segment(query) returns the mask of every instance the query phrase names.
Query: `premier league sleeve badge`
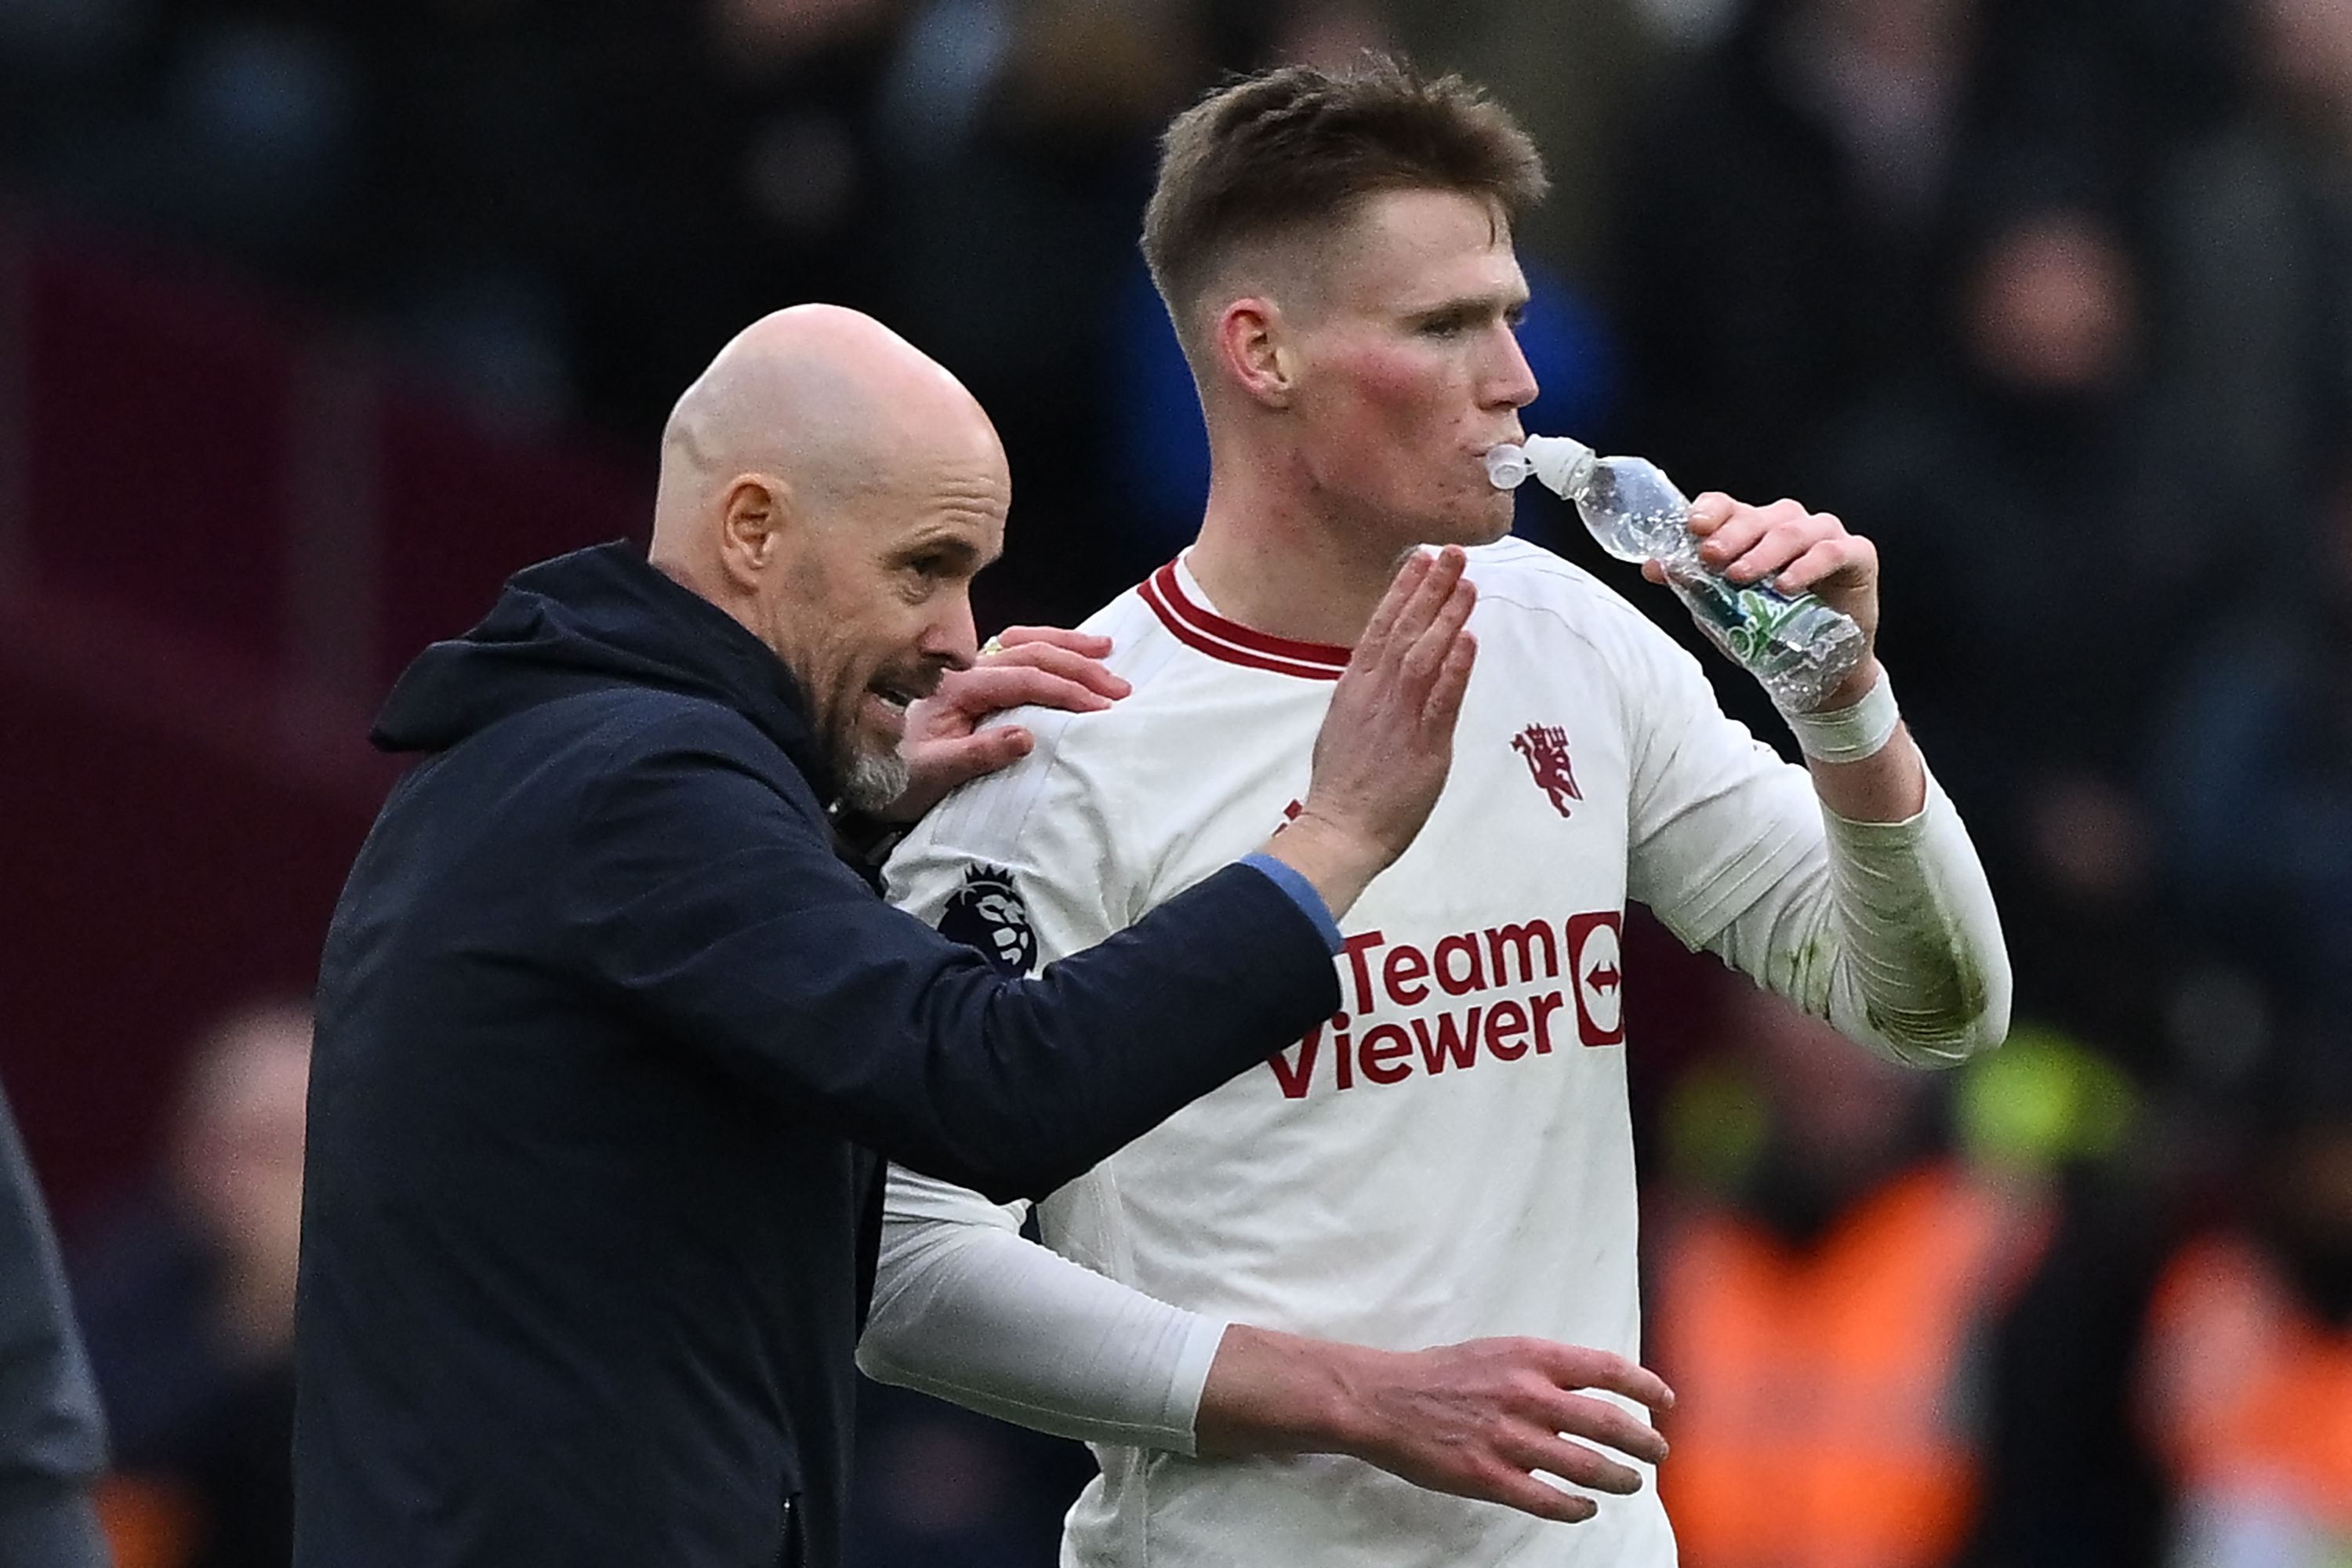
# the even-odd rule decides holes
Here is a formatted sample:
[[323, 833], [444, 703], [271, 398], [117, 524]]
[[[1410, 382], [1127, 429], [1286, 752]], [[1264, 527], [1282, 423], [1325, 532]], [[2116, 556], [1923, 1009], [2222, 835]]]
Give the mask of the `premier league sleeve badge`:
[[979, 951], [998, 971], [1011, 977], [1027, 976], [1035, 962], [1036, 947], [1029, 913], [1009, 869], [977, 864], [967, 870], [964, 881], [945, 907], [938, 928], [942, 935]]

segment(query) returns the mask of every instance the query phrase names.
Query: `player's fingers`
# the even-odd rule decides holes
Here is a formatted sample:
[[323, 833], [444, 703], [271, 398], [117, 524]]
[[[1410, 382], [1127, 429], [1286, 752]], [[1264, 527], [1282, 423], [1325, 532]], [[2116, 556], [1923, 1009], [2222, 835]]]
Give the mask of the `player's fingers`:
[[1739, 505], [1729, 495], [1718, 491], [1706, 491], [1696, 497], [1690, 505], [1687, 525], [1692, 532], [1701, 537], [1711, 535], [1734, 514]]
[[1005, 628], [992, 639], [1001, 648], [1008, 649], [1032, 643], [1046, 643], [1094, 659], [1105, 658], [1115, 646], [1109, 637], [1085, 633], [1064, 627], [1021, 626]]
[[1843, 576], [1863, 582], [1878, 569], [1875, 549], [1869, 541], [1849, 534], [1840, 534], [1817, 542], [1780, 572], [1775, 584], [1782, 592], [1792, 595], [1809, 590], [1829, 577]]
[[1434, 563], [1428, 552], [1413, 550], [1402, 563], [1373, 614], [1358, 646], [1360, 650], [1367, 658], [1375, 658], [1386, 645], [1405, 605], [1412, 601]]
[[1568, 1389], [1592, 1388], [1619, 1394], [1654, 1410], [1672, 1409], [1675, 1397], [1671, 1388], [1654, 1372], [1626, 1357], [1611, 1352], [1531, 1339], [1524, 1342], [1533, 1347], [1557, 1384]]
[[960, 673], [951, 690], [954, 701], [964, 712], [977, 717], [1019, 706], [1032, 705], [1080, 712], [1102, 710], [1112, 706], [1111, 699], [1078, 681], [1027, 664], [993, 663]]
[[1636, 1494], [1643, 1485], [1641, 1472], [1591, 1447], [1553, 1434], [1531, 1430], [1497, 1444], [1498, 1455], [1522, 1470], [1546, 1472], [1575, 1487], [1618, 1495]]
[[1798, 513], [1775, 520], [1748, 548], [1719, 567], [1727, 577], [1738, 582], [1751, 582], [1777, 573], [1815, 545], [1826, 540], [1845, 536], [1842, 524], [1832, 515]]
[[1702, 538], [1698, 550], [1699, 558], [1710, 567], [1719, 571], [1749, 552], [1774, 527], [1785, 525], [1790, 520], [1774, 510], [1742, 506], [1735, 509], [1719, 525]]
[[1100, 663], [1097, 658], [1043, 638], [1007, 647], [990, 658], [988, 668], [1026, 667], [1045, 670], [1077, 683], [1114, 700], [1131, 694], [1131, 685]]
[[1514, 1468], [1498, 1465], [1493, 1472], [1481, 1478], [1475, 1490], [1466, 1489], [1465, 1494], [1512, 1507], [1523, 1512], [1554, 1521], [1572, 1524], [1589, 1521], [1598, 1511], [1597, 1500], [1567, 1490]]
[[1620, 1406], [1604, 1400], [1563, 1394], [1540, 1417], [1549, 1430], [1599, 1443], [1654, 1465], [1664, 1461], [1669, 1448], [1664, 1437], [1654, 1427]]

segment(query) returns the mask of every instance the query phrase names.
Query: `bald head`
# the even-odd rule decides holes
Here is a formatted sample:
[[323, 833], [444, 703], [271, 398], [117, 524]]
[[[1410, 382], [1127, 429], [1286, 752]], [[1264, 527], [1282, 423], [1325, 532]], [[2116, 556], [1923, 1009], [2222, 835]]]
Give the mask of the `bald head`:
[[1010, 491], [1003, 447], [978, 402], [942, 367], [871, 318], [837, 307], [808, 304], [766, 316], [735, 337], [680, 398], [665, 432], [651, 558], [655, 565], [732, 616], [780, 658], [797, 679], [845, 799], [870, 807], [889, 802], [905, 784], [898, 749], [908, 703], [932, 689], [943, 671], [970, 663], [976, 650], [968, 589], [972, 575], [1000, 553]]
[[1003, 456], [992, 426], [974, 398], [947, 370], [872, 317], [841, 307], [811, 303], [781, 310], [757, 321], [730, 342], [678, 400], [664, 430], [652, 552], [655, 562], [707, 594], [719, 560], [720, 534], [730, 489], [745, 476], [764, 476], [781, 483], [794, 511], [821, 519], [834, 515], [848, 499], [894, 485], [908, 468], [945, 454], [1003, 470]]

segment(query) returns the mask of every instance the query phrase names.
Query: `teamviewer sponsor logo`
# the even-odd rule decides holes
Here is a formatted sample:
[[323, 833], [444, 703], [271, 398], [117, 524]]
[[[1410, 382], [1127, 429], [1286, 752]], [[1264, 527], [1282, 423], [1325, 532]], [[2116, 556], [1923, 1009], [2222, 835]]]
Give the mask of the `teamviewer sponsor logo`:
[[1301, 1100], [1321, 1084], [1339, 1093], [1361, 1084], [1391, 1087], [1419, 1076], [1473, 1070], [1486, 1061], [1508, 1064], [1551, 1054], [1572, 1017], [1577, 1045], [1595, 1047], [1622, 1045], [1622, 912], [1613, 910], [1574, 914], [1557, 923], [1540, 919], [1445, 936], [1426, 949], [1370, 931], [1345, 940], [1343, 993], [1350, 1005], [1267, 1064], [1285, 1097]]

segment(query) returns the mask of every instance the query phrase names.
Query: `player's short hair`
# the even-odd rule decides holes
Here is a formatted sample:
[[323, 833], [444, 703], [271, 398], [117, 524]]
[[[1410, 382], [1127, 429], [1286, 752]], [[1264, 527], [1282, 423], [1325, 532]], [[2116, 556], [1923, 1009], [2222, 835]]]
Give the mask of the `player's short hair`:
[[1367, 197], [1391, 191], [1433, 189], [1484, 197], [1511, 222], [1543, 195], [1548, 185], [1540, 153], [1509, 112], [1457, 75], [1426, 79], [1402, 58], [1375, 55], [1341, 75], [1302, 65], [1278, 68], [1229, 82], [1176, 118], [1163, 135], [1157, 184], [1146, 211], [1141, 245], [1155, 283], [1189, 351], [1194, 324], [1189, 319], [1224, 263], [1244, 245], [1346, 222]]

